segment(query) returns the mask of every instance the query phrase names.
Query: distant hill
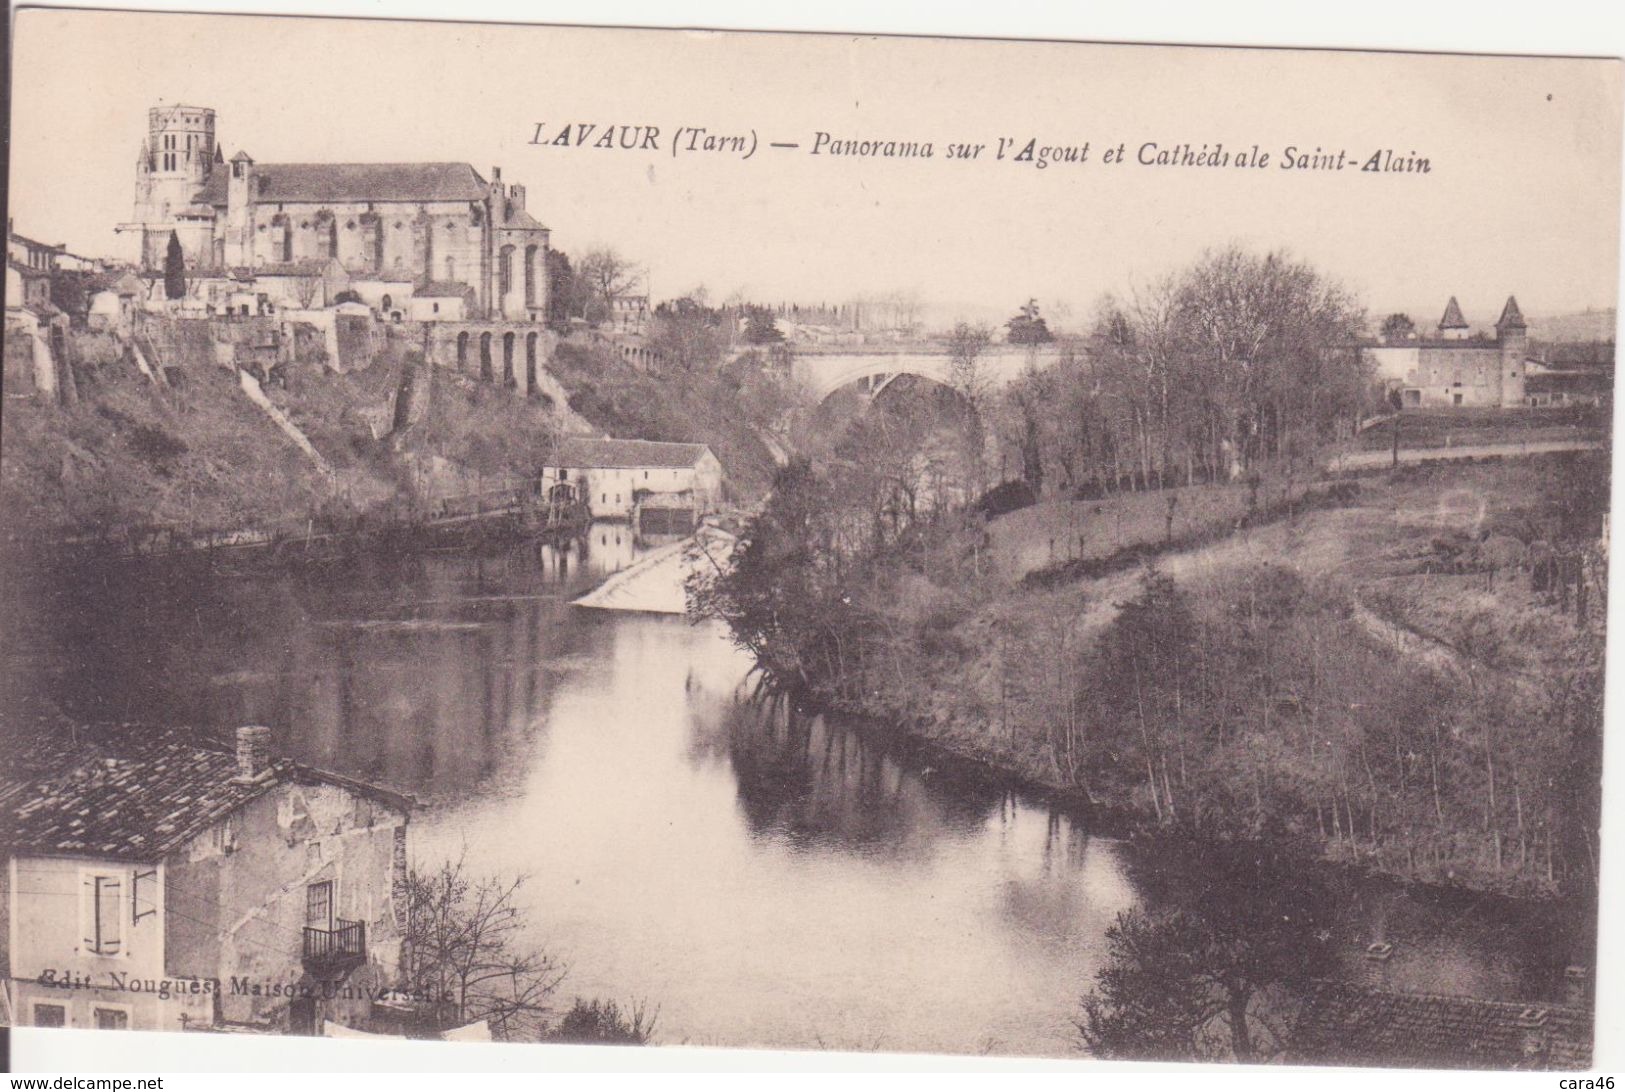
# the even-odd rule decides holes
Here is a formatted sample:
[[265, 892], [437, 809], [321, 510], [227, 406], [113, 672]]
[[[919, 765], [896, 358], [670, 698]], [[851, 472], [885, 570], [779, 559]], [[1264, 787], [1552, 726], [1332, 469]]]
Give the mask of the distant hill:
[[1610, 341], [1615, 339], [1617, 323], [1617, 311], [1610, 308], [1546, 317], [1531, 317], [1527, 319], [1530, 339], [1548, 342], [1563, 342]]

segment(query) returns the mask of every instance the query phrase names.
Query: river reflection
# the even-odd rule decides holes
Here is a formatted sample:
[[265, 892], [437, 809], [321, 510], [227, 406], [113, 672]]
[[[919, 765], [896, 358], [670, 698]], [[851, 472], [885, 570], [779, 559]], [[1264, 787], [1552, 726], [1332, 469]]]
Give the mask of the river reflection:
[[[1135, 900], [1144, 867], [1119, 843], [1091, 836], [1065, 815], [1000, 790], [952, 781], [845, 726], [743, 701], [751, 664], [717, 625], [571, 608], [569, 600], [649, 550], [623, 526], [597, 525], [582, 540], [475, 555], [368, 556], [329, 567], [228, 573], [188, 564], [14, 584], [5, 591], [8, 625], [2, 697], [9, 709], [31, 694], [49, 694], [74, 717], [229, 728], [253, 722], [272, 726], [279, 752], [414, 793], [428, 805], [412, 821], [414, 855], [427, 866], [464, 853], [475, 871], [530, 877], [522, 892], [534, 938], [572, 966], [564, 993], [659, 1005], [661, 1041], [743, 1045], [1064, 1054], [1074, 1050], [1077, 1006], [1103, 956], [1105, 928]], [[1468, 944], [1455, 918], [1420, 922], [1410, 973], [1526, 997], [1505, 931]], [[1371, 928], [1410, 933], [1415, 910], [1387, 900], [1361, 909], [1338, 945], [1358, 952]]]
[[671, 618], [592, 618], [579, 656], [557, 673], [516, 784], [426, 817], [415, 834], [420, 853], [464, 853], [479, 869], [524, 868], [534, 879], [526, 896], [539, 933], [574, 963], [568, 989], [590, 996], [643, 997], [661, 1005], [663, 1037], [701, 1043], [1070, 1052], [1074, 1003], [1096, 964], [1105, 925], [1134, 899], [1112, 844], [1088, 838], [1065, 818], [994, 792], [969, 801], [956, 789], [935, 787], [848, 731], [817, 722], [799, 727], [740, 708], [734, 698], [750, 665], [717, 629]]

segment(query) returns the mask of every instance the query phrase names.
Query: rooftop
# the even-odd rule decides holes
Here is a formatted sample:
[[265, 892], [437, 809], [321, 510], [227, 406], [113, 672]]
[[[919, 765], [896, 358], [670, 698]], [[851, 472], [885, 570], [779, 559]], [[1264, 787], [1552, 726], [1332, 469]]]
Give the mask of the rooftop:
[[1335, 983], [1320, 983], [1312, 990], [1299, 1017], [1288, 1048], [1288, 1061], [1341, 1065], [1377, 1065], [1389, 1067], [1584, 1070], [1592, 1064], [1593, 1014], [1580, 1008], [1387, 991]]
[[[488, 183], [468, 163], [441, 162], [435, 163], [365, 163], [339, 164], [317, 163], [258, 164], [253, 168], [257, 182], [256, 201], [278, 203], [481, 201], [488, 195]], [[224, 173], [213, 174], [198, 199], [216, 207], [226, 206], [228, 181]]]
[[189, 729], [157, 729], [136, 725], [67, 726], [52, 723], [17, 732], [5, 724], [8, 744], [0, 762], [0, 848], [12, 852], [152, 861], [160, 859], [231, 812], [285, 783], [337, 785], [404, 812], [412, 801], [388, 790], [281, 759], [271, 761], [265, 774], [252, 781], [237, 780], [237, 755], [219, 740]]
[[1452, 296], [1449, 300], [1443, 316], [1438, 325], [1440, 329], [1463, 329], [1468, 327], [1456, 297]]
[[557, 458], [560, 465], [571, 467], [619, 468], [682, 468], [694, 466], [709, 450], [705, 444], [569, 437], [561, 441]]
[[431, 281], [425, 283], [420, 287], [414, 289], [414, 296], [420, 298], [471, 298], [473, 294], [472, 287], [462, 282], [448, 281]]

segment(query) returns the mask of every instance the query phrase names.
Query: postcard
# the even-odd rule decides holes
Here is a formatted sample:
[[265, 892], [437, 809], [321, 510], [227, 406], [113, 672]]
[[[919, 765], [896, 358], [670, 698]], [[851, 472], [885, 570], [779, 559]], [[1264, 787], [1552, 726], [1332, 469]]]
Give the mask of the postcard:
[[0, 468], [0, 1024], [222, 1035], [733, 1047], [1404, 1068], [1589, 1070], [1595, 1041], [1604, 671], [1621, 194], [1621, 62], [1609, 59], [139, 13], [31, 8], [15, 17]]

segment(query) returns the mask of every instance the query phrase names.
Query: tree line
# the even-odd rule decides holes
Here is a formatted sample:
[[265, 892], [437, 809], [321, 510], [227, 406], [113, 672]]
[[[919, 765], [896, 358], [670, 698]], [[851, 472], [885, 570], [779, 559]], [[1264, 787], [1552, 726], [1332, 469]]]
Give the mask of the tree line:
[[1307, 264], [1281, 251], [1257, 254], [1233, 246], [1207, 253], [1185, 270], [1100, 301], [1091, 327], [1081, 336], [1062, 338], [1053, 363], [1034, 363], [1007, 391], [996, 412], [999, 438], [1018, 474], [1035, 492], [1150, 488], [1240, 478], [1264, 464], [1305, 460], [1319, 443], [1348, 429], [1371, 394], [1371, 374], [1356, 345], [1366, 319], [1362, 306], [1345, 288]]

